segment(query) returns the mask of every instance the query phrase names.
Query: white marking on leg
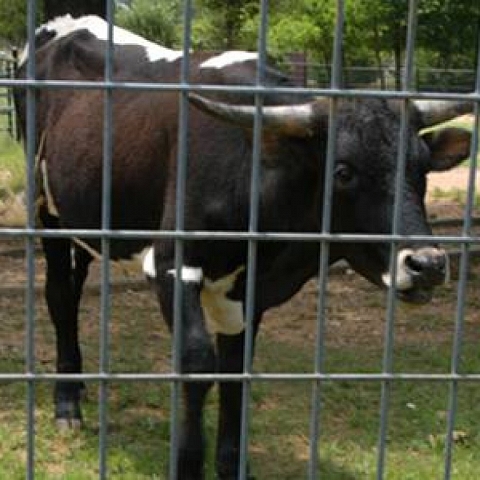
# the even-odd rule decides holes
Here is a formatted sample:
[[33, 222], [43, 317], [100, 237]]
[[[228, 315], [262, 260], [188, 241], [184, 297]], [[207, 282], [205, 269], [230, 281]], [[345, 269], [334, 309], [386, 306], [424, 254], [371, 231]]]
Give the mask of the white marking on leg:
[[[227, 294], [231, 291], [239, 274], [245, 270], [245, 266], [241, 266], [231, 273], [214, 281], [208, 278], [204, 277], [202, 268], [198, 267], [184, 266], [181, 269], [181, 280], [186, 283], [203, 284], [200, 294], [200, 300], [205, 320], [206, 328], [212, 335], [219, 333], [230, 335], [240, 334], [245, 328], [243, 312], [243, 302], [231, 300], [227, 298]], [[149, 247], [139, 255], [142, 259], [143, 271], [149, 278], [154, 279], [156, 276], [156, 272], [153, 247]], [[176, 269], [168, 269], [167, 274], [175, 278], [177, 273]]]
[[245, 62], [251, 60], [258, 60], [258, 53], [254, 52], [242, 51], [228, 51], [219, 55], [212, 57], [205, 61], [200, 64], [200, 68], [211, 68], [220, 69], [236, 63], [240, 63]]
[[148, 247], [142, 251], [138, 256], [141, 261], [142, 265], [142, 269], [145, 275], [151, 279], [156, 278], [156, 271], [154, 255], [154, 251], [153, 247]]
[[207, 328], [211, 334], [221, 333], [228, 335], [235, 335], [240, 333], [245, 329], [245, 325], [243, 313], [243, 302], [228, 299], [226, 295], [231, 291], [239, 274], [245, 270], [245, 266], [240, 266], [235, 271], [230, 274], [213, 281], [207, 278], [204, 279], [204, 285], [201, 291], [200, 297]]
[[[181, 269], [181, 280], [186, 283], [195, 283], [200, 284], [203, 279], [203, 272], [202, 268], [198, 267], [183, 266]], [[169, 269], [166, 273], [176, 278], [176, 269]]]
[[[406, 259], [415, 252], [411, 249], [401, 249], [397, 254], [396, 277], [395, 283], [397, 290], [406, 290], [412, 287], [413, 283], [412, 277], [407, 267], [406, 263]], [[382, 280], [385, 286], [390, 287], [393, 283], [391, 274], [389, 271], [382, 274]]]

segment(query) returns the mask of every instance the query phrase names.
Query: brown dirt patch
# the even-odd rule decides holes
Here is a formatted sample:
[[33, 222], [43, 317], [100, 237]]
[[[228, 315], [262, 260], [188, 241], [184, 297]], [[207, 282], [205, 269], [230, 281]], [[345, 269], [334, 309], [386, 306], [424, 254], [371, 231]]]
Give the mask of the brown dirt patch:
[[[470, 169], [465, 167], [460, 167], [444, 172], [431, 172], [428, 176], [428, 185], [427, 202], [434, 201], [439, 191], [447, 193], [450, 192], [467, 191], [470, 180]], [[475, 191], [478, 195], [480, 192], [480, 176], [477, 171], [474, 179]]]

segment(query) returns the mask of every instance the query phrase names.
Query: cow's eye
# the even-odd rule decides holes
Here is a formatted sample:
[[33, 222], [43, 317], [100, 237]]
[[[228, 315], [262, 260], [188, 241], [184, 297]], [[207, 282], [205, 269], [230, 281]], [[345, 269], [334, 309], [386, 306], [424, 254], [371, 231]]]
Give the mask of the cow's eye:
[[334, 174], [336, 183], [338, 187], [345, 188], [351, 186], [353, 181], [355, 177], [355, 173], [353, 169], [349, 165], [342, 163], [343, 164], [338, 164], [335, 168]]

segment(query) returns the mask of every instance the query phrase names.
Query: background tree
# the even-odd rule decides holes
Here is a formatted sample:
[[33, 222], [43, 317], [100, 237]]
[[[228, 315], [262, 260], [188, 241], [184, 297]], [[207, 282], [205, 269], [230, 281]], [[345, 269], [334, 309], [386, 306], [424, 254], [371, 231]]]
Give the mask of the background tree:
[[159, 43], [167, 47], [178, 47], [181, 29], [181, 9], [178, 0], [136, 0], [127, 8], [119, 8], [116, 15], [116, 23], [147, 38], [152, 41]]
[[[330, 0], [321, 1], [315, 0], [305, 0], [301, 2], [289, 0], [285, 0], [269, 13], [268, 51], [275, 56], [285, 60], [288, 66], [288, 55], [294, 52], [303, 54], [304, 58], [313, 65], [308, 72], [308, 76], [311, 81], [322, 83], [329, 83], [334, 28], [336, 15], [334, 1]], [[255, 27], [258, 31], [258, 22], [255, 20]]]
[[[393, 2], [381, 0], [357, 0], [353, 2], [348, 2], [346, 16], [346, 55], [348, 59], [348, 64], [376, 65], [378, 69], [383, 71], [385, 64], [393, 67], [396, 89], [401, 88], [402, 68], [406, 41], [408, 10], [408, 0], [397, 0]], [[360, 61], [357, 50], [361, 50], [363, 54]]]
[[249, 42], [244, 37], [244, 27], [249, 18], [256, 15], [259, 9], [259, 0], [199, 0], [195, 2], [195, 19], [193, 23], [193, 36], [192, 41], [195, 48], [206, 50], [218, 50], [240, 48], [245, 48]]
[[460, 2], [449, 0], [423, 0], [420, 5], [418, 42], [419, 46], [417, 78], [419, 85], [434, 85], [438, 88], [448, 90], [453, 86], [457, 89], [469, 91], [473, 90], [475, 80], [473, 74], [463, 71], [467, 69], [475, 69], [477, 58], [478, 41], [480, 32], [480, 2], [476, 0], [464, 0]]
[[[0, 0], [0, 41], [5, 44], [20, 46], [24, 44], [27, 34], [26, 18], [27, 12], [27, 2], [24, 0]], [[43, 6], [40, 0], [37, 4], [37, 23], [43, 20]]]
[[[415, 59], [418, 85], [422, 88], [451, 88], [452, 73], [443, 73], [451, 69], [475, 69], [480, 20], [480, 1], [473, 0], [418, 0], [418, 26]], [[370, 76], [362, 80], [363, 84], [382, 78], [386, 87], [385, 72], [393, 72], [397, 88], [401, 86], [402, 67], [404, 63], [408, 9], [408, 0], [346, 0], [345, 24], [343, 48], [343, 63], [345, 73], [351, 67], [368, 67]], [[310, 69], [310, 79], [328, 83], [328, 67], [319, 67], [331, 64], [337, 0], [278, 0], [270, 3], [268, 22], [268, 51], [275, 56], [287, 58], [290, 52], [301, 52], [314, 67]], [[195, 0], [192, 24], [192, 45], [195, 50], [257, 49], [260, 0]], [[116, 23], [166, 46], [181, 48], [182, 14], [183, 2], [179, 0], [132, 0], [124, 3], [130, 6], [117, 9]], [[0, 42], [21, 45], [26, 37], [26, 0], [0, 0]], [[39, 11], [38, 22], [68, 12], [77, 15], [87, 13], [105, 14], [105, 0], [38, 0]], [[473, 74], [468, 71], [468, 79], [462, 81], [471, 90]], [[45, 15], [41, 15], [45, 2]], [[441, 68], [443, 72], [431, 72]]]
[[[27, 0], [0, 0], [0, 40], [11, 45], [23, 45], [27, 36]], [[85, 14], [94, 14], [105, 17], [106, 13], [106, 7], [105, 0], [37, 0], [36, 4], [37, 8], [37, 24], [52, 18], [69, 13], [76, 17]]]

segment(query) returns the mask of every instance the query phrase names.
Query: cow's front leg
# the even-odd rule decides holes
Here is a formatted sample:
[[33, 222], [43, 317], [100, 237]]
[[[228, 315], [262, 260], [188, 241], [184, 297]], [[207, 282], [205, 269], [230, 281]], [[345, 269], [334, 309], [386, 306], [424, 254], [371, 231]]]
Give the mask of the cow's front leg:
[[[239, 465], [242, 406], [242, 398], [243, 384], [239, 382], [226, 381], [220, 383], [220, 405], [218, 431], [216, 455], [216, 466], [218, 478], [222, 480], [234, 480], [238, 479]], [[242, 373], [244, 364], [244, 333], [237, 335], [217, 335], [217, 351], [220, 373]], [[255, 321], [254, 336], [255, 338], [259, 321]], [[249, 474], [248, 479], [255, 478]]]
[[[46, 276], [45, 295], [50, 315], [56, 331], [57, 367], [57, 373], [82, 373], [82, 361], [78, 338], [78, 307], [84, 282], [86, 278], [91, 257], [87, 254], [76, 254], [77, 265], [72, 269], [71, 246], [69, 239], [55, 239], [43, 238], [43, 247], [46, 259]], [[83, 382], [73, 382], [57, 381], [55, 385], [54, 399], [55, 405], [55, 418], [59, 428], [77, 427], [81, 425], [82, 417], [80, 406], [80, 395], [84, 387]]]
[[[181, 358], [181, 369], [183, 373], [211, 373], [215, 371], [215, 355], [213, 345], [209, 334], [206, 330], [200, 300], [201, 278], [186, 275], [183, 281], [183, 303], [181, 319], [181, 343], [182, 347]], [[213, 382], [185, 382], [183, 386], [183, 412], [178, 450], [178, 480], [204, 480], [205, 435], [204, 437], [203, 413], [206, 397]], [[173, 272], [164, 270], [164, 274], [157, 275], [157, 292], [164, 316], [169, 328], [173, 330], [173, 304], [174, 278]]]

